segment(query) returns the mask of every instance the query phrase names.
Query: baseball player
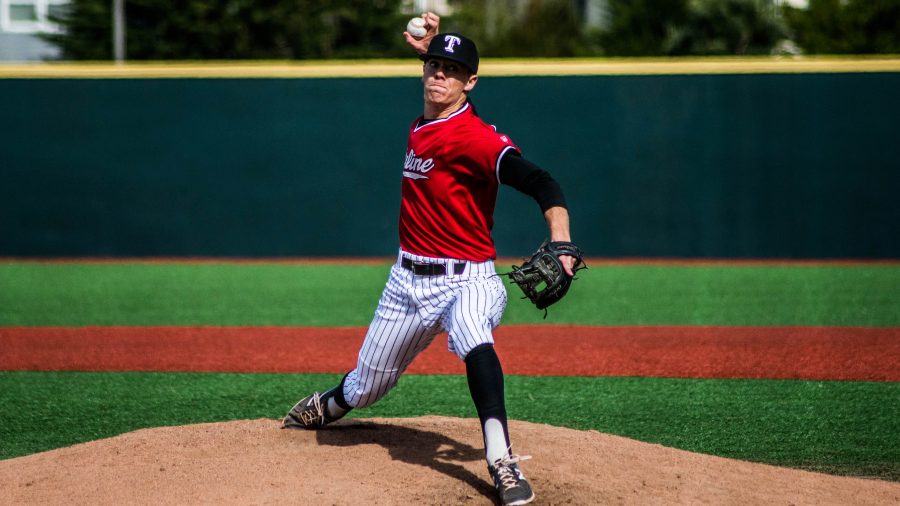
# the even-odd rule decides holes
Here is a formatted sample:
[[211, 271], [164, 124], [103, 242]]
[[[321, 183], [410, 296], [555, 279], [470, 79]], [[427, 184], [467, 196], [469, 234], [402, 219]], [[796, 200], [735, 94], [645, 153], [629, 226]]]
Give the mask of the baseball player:
[[[438, 33], [439, 17], [425, 13], [427, 36], [420, 40], [405, 34], [408, 43], [420, 54], [423, 64], [424, 113], [411, 124], [402, 169], [402, 192], [399, 225], [399, 253], [360, 350], [356, 368], [345, 375], [337, 386], [322, 393], [316, 392], [298, 402], [284, 418], [283, 428], [319, 429], [347, 414], [351, 409], [368, 407], [386, 395], [415, 357], [429, 345], [437, 334], [447, 331], [449, 349], [465, 362], [469, 388], [483, 431], [488, 469], [504, 506], [530, 503], [535, 495], [517, 463], [526, 458], [512, 454], [505, 405], [503, 375], [491, 331], [499, 325], [507, 302], [506, 290], [494, 267], [496, 252], [491, 235], [494, 208], [500, 184], [510, 186], [534, 198], [542, 209], [552, 241], [570, 241], [568, 213], [561, 188], [548, 173], [523, 158], [516, 144], [480, 119], [468, 97], [477, 84], [479, 59], [475, 43], [458, 33]], [[560, 255], [567, 274], [571, 277], [574, 258]]]

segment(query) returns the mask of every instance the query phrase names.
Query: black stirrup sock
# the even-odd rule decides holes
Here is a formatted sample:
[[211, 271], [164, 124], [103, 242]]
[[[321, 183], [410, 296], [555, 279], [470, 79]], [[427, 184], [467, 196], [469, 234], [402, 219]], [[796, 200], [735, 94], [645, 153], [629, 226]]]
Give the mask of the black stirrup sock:
[[468, 384], [483, 430], [487, 459], [492, 462], [506, 455], [510, 447], [506, 410], [505, 406], [503, 374], [499, 359], [492, 344], [484, 344], [476, 347], [465, 357]]

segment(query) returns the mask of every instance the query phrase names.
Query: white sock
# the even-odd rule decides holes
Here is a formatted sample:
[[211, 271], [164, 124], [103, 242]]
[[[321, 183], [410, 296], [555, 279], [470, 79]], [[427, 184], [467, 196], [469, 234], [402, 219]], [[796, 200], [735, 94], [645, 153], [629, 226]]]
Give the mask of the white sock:
[[486, 450], [486, 457], [489, 464], [492, 464], [498, 460], [508, 455], [508, 446], [505, 432], [500, 421], [494, 418], [488, 418], [485, 422], [483, 427]]
[[339, 418], [343, 416], [348, 412], [338, 405], [334, 397], [330, 397], [327, 402], [325, 407], [326, 415], [330, 418], [334, 419]]

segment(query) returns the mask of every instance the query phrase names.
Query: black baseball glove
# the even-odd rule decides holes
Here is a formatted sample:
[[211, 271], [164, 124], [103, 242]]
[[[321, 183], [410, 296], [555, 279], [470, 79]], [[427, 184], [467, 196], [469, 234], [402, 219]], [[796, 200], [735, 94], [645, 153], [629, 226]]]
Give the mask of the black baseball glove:
[[525, 295], [539, 309], [544, 309], [546, 318], [546, 308], [562, 299], [566, 294], [574, 278], [567, 275], [559, 256], [566, 255], [576, 258], [573, 271], [577, 271], [585, 268], [582, 250], [570, 242], [553, 242], [545, 241], [529, 260], [520, 266], [512, 266], [513, 270], [507, 274], [523, 291]]

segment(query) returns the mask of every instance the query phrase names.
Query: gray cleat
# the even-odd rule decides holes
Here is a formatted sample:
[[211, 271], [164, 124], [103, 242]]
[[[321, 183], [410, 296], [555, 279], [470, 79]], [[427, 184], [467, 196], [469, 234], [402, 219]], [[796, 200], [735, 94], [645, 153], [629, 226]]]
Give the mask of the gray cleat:
[[322, 397], [318, 392], [314, 392], [313, 394], [300, 400], [287, 414], [283, 420], [282, 428], [300, 429], [299, 428], [311, 430], [323, 428], [326, 425], [334, 420], [327, 416]]
[[529, 459], [529, 456], [508, 455], [487, 466], [489, 470], [500, 498], [501, 504], [505, 506], [514, 506], [528, 504], [536, 497], [530, 485], [517, 466], [519, 461]]

